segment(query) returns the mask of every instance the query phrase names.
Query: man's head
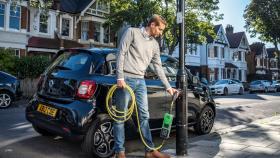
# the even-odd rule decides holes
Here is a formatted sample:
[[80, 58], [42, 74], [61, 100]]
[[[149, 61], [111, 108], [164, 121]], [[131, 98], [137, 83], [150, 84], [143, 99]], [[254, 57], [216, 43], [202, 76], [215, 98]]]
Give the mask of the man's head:
[[148, 23], [149, 31], [150, 35], [154, 37], [157, 37], [162, 35], [167, 23], [166, 22], [164, 18], [159, 15], [155, 15], [157, 14], [153, 15], [150, 19]]

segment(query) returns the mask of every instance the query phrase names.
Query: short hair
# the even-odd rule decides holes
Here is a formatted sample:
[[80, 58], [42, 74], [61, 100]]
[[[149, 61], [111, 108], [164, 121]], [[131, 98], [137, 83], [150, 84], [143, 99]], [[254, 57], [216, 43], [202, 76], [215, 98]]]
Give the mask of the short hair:
[[167, 25], [167, 23], [165, 19], [161, 16], [156, 14], [155, 14], [149, 19], [148, 24], [148, 26], [152, 25], [150, 24], [154, 22], [156, 25], [157, 26], [161, 25], [159, 24], [161, 23], [165, 25]]

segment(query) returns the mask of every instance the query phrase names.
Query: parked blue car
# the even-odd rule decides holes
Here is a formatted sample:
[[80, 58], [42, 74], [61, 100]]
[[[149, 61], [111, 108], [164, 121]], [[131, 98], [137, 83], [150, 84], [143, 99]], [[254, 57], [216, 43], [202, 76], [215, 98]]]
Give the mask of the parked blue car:
[[7, 108], [11, 106], [13, 101], [17, 100], [22, 94], [22, 92], [20, 90], [20, 81], [14, 76], [5, 72], [1, 71], [0, 72], [0, 109]]

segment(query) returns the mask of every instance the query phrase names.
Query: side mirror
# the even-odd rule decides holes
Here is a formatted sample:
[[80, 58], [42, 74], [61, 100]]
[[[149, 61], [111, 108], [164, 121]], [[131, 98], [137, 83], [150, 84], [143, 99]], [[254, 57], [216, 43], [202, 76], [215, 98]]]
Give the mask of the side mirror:
[[193, 76], [192, 79], [193, 84], [198, 84], [199, 80], [197, 76]]

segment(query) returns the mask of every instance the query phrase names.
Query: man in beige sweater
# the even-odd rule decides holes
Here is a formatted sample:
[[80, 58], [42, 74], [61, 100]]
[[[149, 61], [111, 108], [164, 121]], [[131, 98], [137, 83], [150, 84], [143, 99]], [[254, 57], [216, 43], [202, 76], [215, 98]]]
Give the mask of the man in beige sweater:
[[[130, 28], [126, 31], [121, 40], [120, 47], [120, 51], [118, 55], [117, 62], [117, 84], [119, 88], [124, 88], [127, 84], [132, 88], [135, 94], [136, 98], [136, 102], [138, 107], [141, 129], [144, 139], [149, 146], [153, 148], [154, 147], [150, 130], [149, 123], [148, 101], [146, 84], [144, 79], [144, 75], [147, 68], [150, 63], [153, 64], [158, 75], [166, 89], [169, 94], [173, 95], [177, 90], [171, 87], [168, 81], [162, 68], [159, 45], [155, 38], [156, 37], [161, 36], [166, 26], [166, 21], [162, 17], [158, 15], [154, 15], [149, 21], [147, 27], [137, 28]], [[114, 122], [114, 136], [115, 142], [114, 149], [117, 158], [125, 158], [124, 139], [125, 141], [124, 132], [124, 123]], [[118, 92], [117, 106], [121, 110], [127, 109], [128, 104], [130, 97], [126, 90], [122, 89]], [[170, 156], [159, 152], [159, 151], [146, 148], [145, 158], [169, 158]]]

